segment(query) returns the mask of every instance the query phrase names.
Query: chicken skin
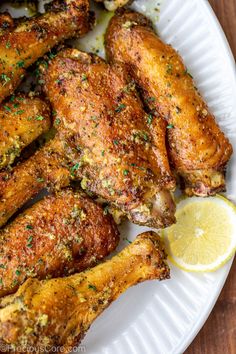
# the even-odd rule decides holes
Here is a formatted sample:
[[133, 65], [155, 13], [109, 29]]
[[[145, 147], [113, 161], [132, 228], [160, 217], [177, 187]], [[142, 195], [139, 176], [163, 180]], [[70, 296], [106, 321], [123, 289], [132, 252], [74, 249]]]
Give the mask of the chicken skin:
[[15, 292], [17, 289], [27, 278], [34, 277], [41, 279], [68, 275], [85, 269], [94, 265], [98, 261], [102, 259], [115, 249], [119, 240], [119, 233], [115, 223], [110, 215], [104, 215], [104, 211], [102, 207], [80, 193], [69, 190], [65, 190], [57, 194], [46, 197], [21, 214], [10, 224], [4, 229], [0, 230], [0, 296]]
[[[0, 224], [5, 223], [10, 216], [31, 197], [45, 186], [49, 185], [54, 189], [59, 189], [69, 184], [70, 180], [80, 180], [82, 188], [97, 195], [121, 211], [133, 222], [158, 228], [172, 224], [175, 220], [174, 215], [175, 207], [169, 189], [173, 188], [174, 181], [169, 168], [163, 136], [160, 132], [160, 140], [151, 139], [148, 125], [144, 122], [147, 117], [133, 86], [126, 80], [125, 73], [121, 67], [112, 68], [99, 58], [73, 49], [69, 49], [61, 52], [48, 64], [42, 69], [46, 92], [56, 115], [54, 124], [58, 131], [55, 138], [28, 160], [6, 176], [0, 177]], [[163, 128], [161, 119], [158, 130]]]
[[47, 352], [55, 348], [64, 353], [70, 352], [73, 346], [78, 345], [93, 322], [109, 305], [114, 300], [128, 288], [138, 283], [151, 279], [164, 279], [169, 278], [169, 269], [165, 261], [165, 254], [158, 235], [152, 232], [148, 232], [138, 236], [135, 241], [116, 256], [102, 264], [84, 272], [65, 278], [46, 280], [29, 279], [20, 287], [16, 294], [8, 296], [0, 300], [0, 344], [5, 352], [16, 352], [14, 348], [20, 353], [28, 347], [33, 348], [37, 351], [46, 352], [43, 348], [47, 347]]
[[180, 55], [171, 46], [166, 44], [155, 34], [151, 22], [141, 14], [128, 10], [121, 9], [111, 20], [105, 38], [107, 54], [110, 61], [124, 63], [127, 68], [141, 88], [144, 100], [151, 112], [164, 118], [167, 122], [168, 147], [170, 159], [174, 169], [183, 181], [186, 194], [203, 196], [212, 195], [225, 189], [225, 167], [232, 153], [232, 147], [215, 121], [206, 104], [194, 85], [194, 81], [184, 65]]
[[[127, 214], [130, 219], [135, 222], [152, 226], [161, 226], [173, 221], [173, 217], [167, 208], [171, 199], [166, 190], [173, 188], [174, 182], [169, 167], [165, 145], [165, 141], [161, 138], [155, 141], [151, 139], [146, 115], [132, 83], [126, 78], [126, 74], [120, 66], [112, 68], [99, 57], [69, 49], [60, 53], [46, 68], [42, 68], [45, 92], [55, 112], [60, 119], [60, 132], [67, 137], [66, 155], [73, 161], [80, 164], [74, 168], [74, 173], [82, 179], [81, 186], [98, 195]], [[159, 205], [154, 205], [163, 190], [163, 198]], [[165, 128], [160, 122], [157, 129], [162, 132]], [[77, 154], [76, 149], [80, 154], [80, 159], [76, 161]], [[161, 204], [162, 200], [165, 205], [163, 210]], [[159, 133], [160, 138], [163, 133]]]
[[33, 141], [49, 129], [51, 124], [50, 115], [50, 111], [47, 104], [37, 97], [28, 97], [26, 96], [18, 95], [16, 96], [11, 96], [11, 98], [0, 106], [0, 169], [9, 166], [14, 162], [15, 158], [19, 156], [22, 150]]
[[83, 35], [91, 28], [91, 21], [89, 18], [89, 0], [54, 0], [47, 13], [17, 23], [14, 29], [8, 18], [10, 30], [7, 29], [0, 34], [0, 102], [12, 93], [19, 84], [24, 76], [25, 70], [39, 58], [49, 51], [54, 46], [68, 38], [78, 35]]

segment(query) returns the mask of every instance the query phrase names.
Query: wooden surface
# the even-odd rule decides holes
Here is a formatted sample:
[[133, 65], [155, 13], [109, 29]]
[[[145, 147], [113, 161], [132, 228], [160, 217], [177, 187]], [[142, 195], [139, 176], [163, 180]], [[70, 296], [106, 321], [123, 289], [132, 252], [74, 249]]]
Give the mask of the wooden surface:
[[[236, 258], [235, 260], [228, 278], [220, 296], [212, 312], [204, 326], [188, 349], [186, 350], [185, 354], [236, 354]], [[229, 42], [235, 58], [236, 58], [236, 0], [209, 0], [224, 30]]]

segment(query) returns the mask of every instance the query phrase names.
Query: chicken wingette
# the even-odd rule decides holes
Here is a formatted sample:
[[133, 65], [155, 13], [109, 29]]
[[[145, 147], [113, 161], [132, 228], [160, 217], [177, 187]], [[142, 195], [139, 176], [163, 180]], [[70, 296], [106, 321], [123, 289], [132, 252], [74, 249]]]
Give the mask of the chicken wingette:
[[11, 223], [4, 229], [0, 230], [0, 296], [15, 292], [20, 285], [28, 278], [35, 277], [42, 279], [68, 275], [83, 270], [92, 266], [109, 254], [116, 248], [119, 238], [119, 232], [110, 214], [105, 215], [103, 208], [87, 197], [78, 192], [74, 192], [71, 190], [65, 190], [57, 194], [46, 197], [22, 213]]
[[195, 86], [192, 78], [185, 66], [179, 54], [171, 46], [164, 43], [155, 33], [151, 23], [146, 17], [141, 14], [128, 10], [121, 10], [111, 19], [105, 38], [107, 54], [110, 61], [124, 63], [142, 90], [144, 100], [152, 112], [164, 118], [168, 124], [167, 128], [169, 154], [173, 167], [184, 183], [185, 192], [189, 195], [193, 194], [203, 196], [214, 194], [225, 189], [225, 167], [232, 153], [232, 147], [216, 123], [214, 118]]
[[56, 114], [54, 124], [58, 132], [53, 140], [28, 161], [18, 167], [7, 176], [0, 176], [0, 223], [2, 224], [28, 199], [40, 189], [49, 184], [54, 188], [59, 188], [68, 184], [71, 179], [81, 180], [82, 188], [97, 195], [120, 210], [133, 222], [158, 228], [172, 224], [175, 220], [174, 215], [175, 207], [169, 189], [174, 188], [174, 181], [170, 171], [165, 146], [165, 138], [162, 132], [165, 126], [161, 120], [156, 122], [156, 131], [160, 132], [152, 139], [147, 122], [149, 118], [145, 113], [131, 81], [127, 81], [125, 73], [121, 67], [111, 67], [98, 57], [87, 54], [74, 49], [67, 49], [58, 54], [46, 67], [42, 68], [45, 90]]
[[78, 35], [83, 35], [91, 28], [91, 21], [89, 17], [89, 0], [54, 0], [50, 6], [50, 10], [45, 14], [33, 17], [16, 23], [15, 27], [0, 33], [0, 102], [5, 98], [11, 94], [21, 81], [24, 76], [26, 69], [39, 58], [49, 51], [54, 46], [68, 38]]
[[22, 353], [27, 347], [39, 352], [48, 352], [57, 349], [61, 352], [66, 353], [71, 351], [72, 347], [78, 345], [93, 322], [109, 305], [114, 300], [128, 288], [138, 283], [151, 279], [164, 279], [169, 278], [169, 269], [165, 261], [165, 254], [158, 235], [152, 232], [148, 232], [138, 236], [134, 242], [110, 260], [82, 273], [73, 275], [67, 278], [61, 278], [46, 280], [29, 279], [19, 288], [16, 294], [8, 296], [0, 300], [0, 346], [6, 352], [13, 352]]
[[27, 160], [19, 164], [11, 170], [0, 173], [0, 227], [4, 225], [13, 214], [22, 206], [44, 188], [48, 186], [53, 190], [58, 190], [69, 185], [71, 178], [71, 173], [69, 165], [63, 146], [63, 142], [55, 139], [51, 142], [47, 143], [44, 147], [39, 150]]
[[15, 158], [19, 156], [22, 150], [39, 136], [50, 128], [50, 111], [47, 104], [39, 98], [35, 97], [29, 97], [21, 95], [11, 96], [11, 98], [0, 105], [0, 169], [10, 165], [14, 162]]
[[114, 11], [118, 8], [123, 6], [132, 2], [134, 0], [94, 0], [97, 2], [103, 2], [104, 4], [104, 5], [108, 11]]

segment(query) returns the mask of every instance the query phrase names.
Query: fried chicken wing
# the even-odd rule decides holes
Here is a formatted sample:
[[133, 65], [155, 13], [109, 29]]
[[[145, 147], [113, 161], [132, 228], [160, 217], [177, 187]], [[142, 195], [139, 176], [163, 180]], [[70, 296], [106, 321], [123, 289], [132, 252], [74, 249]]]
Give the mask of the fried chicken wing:
[[215, 121], [206, 104], [194, 85], [193, 79], [189, 74], [179, 54], [171, 46], [166, 44], [155, 34], [151, 22], [141, 14], [128, 10], [120, 10], [111, 20], [106, 35], [106, 48], [109, 61], [125, 63], [142, 90], [145, 102], [154, 113], [164, 118], [168, 123], [168, 136], [169, 154], [174, 168], [178, 175], [184, 180], [185, 192], [189, 195], [194, 194], [204, 196], [213, 194], [226, 188], [224, 175], [225, 167], [232, 153], [232, 147]]
[[[160, 203], [155, 207], [155, 202], [163, 190], [163, 203], [171, 207], [170, 197], [167, 190], [173, 188], [174, 181], [169, 168], [164, 139], [155, 141], [151, 140], [148, 124], [146, 122], [147, 117], [140, 102], [132, 83], [127, 80], [124, 70], [119, 66], [112, 68], [101, 59], [78, 51], [69, 49], [62, 52], [44, 69], [43, 79], [45, 83], [45, 91], [57, 115], [61, 120], [59, 129], [64, 139], [67, 143], [65, 147], [68, 156], [73, 163], [72, 167], [75, 175], [82, 179], [81, 185], [86, 189], [100, 196], [126, 213], [132, 221], [142, 224], [148, 224], [154, 226], [161, 226], [173, 221], [173, 216], [169, 210], [163, 211]], [[162, 130], [166, 128], [159, 122], [158, 129]], [[80, 154], [79, 161], [77, 150]], [[74, 163], [79, 163], [76, 167]]]
[[21, 214], [10, 224], [4, 229], [0, 230], [0, 296], [15, 292], [17, 289], [27, 278], [34, 277], [41, 279], [68, 275], [85, 269], [94, 265], [98, 261], [102, 259], [116, 248], [119, 238], [119, 234], [115, 223], [110, 215], [104, 215], [104, 211], [102, 207], [80, 193], [69, 190], [65, 190], [57, 194], [46, 197]]
[[26, 96], [18, 95], [17, 96], [13, 96], [7, 101], [3, 103], [0, 107], [0, 169], [10, 165], [14, 162], [15, 158], [19, 156], [22, 150], [39, 136], [50, 128], [50, 111], [48, 105], [40, 99], [36, 97], [31, 98]]
[[15, 295], [11, 295], [0, 300], [0, 343], [2, 348], [6, 347], [8, 351], [14, 353], [16, 347], [19, 354], [25, 348], [30, 347], [42, 352], [45, 347], [49, 349], [57, 348], [64, 353], [68, 353], [72, 347], [78, 345], [92, 323], [105, 308], [129, 287], [149, 279], [164, 279], [169, 278], [169, 269], [165, 261], [165, 254], [158, 235], [152, 232], [148, 232], [138, 236], [135, 241], [119, 254], [108, 261], [82, 273], [73, 275], [67, 278], [60, 278], [42, 281], [31, 279], [21, 286]]
[[54, 0], [48, 12], [44, 14], [19, 22], [13, 29], [4, 31], [0, 36], [0, 101], [11, 94], [21, 81], [27, 68], [39, 58], [49, 51], [52, 47], [68, 38], [78, 35], [82, 35], [90, 29], [91, 22], [89, 18], [89, 0]]
[[132, 2], [134, 0], [94, 0], [97, 2], [103, 2], [104, 4], [104, 5], [108, 11], [114, 11], [118, 8], [123, 6]]
[[[60, 188], [68, 184], [71, 179], [81, 180], [82, 188], [94, 193], [113, 205], [124, 213], [134, 222], [155, 227], [164, 227], [174, 222], [174, 213], [175, 207], [169, 189], [173, 188], [174, 181], [171, 175], [166, 154], [165, 143], [161, 137], [163, 145], [150, 139], [150, 134], [145, 119], [145, 113], [133, 86], [125, 78], [125, 74], [121, 67], [112, 68], [101, 59], [75, 50], [69, 49], [58, 54], [44, 70], [45, 90], [57, 115], [55, 122], [58, 132], [54, 140], [47, 145], [28, 161], [17, 167], [7, 179], [3, 175], [0, 181], [1, 198], [0, 203], [0, 219], [2, 224], [28, 199], [43, 187], [49, 184], [54, 188]], [[12, 197], [16, 201], [12, 206]], [[158, 129], [163, 129], [161, 123]]]
[[61, 142], [56, 139], [51, 142], [47, 143], [44, 147], [39, 150], [27, 160], [18, 165], [10, 171], [0, 173], [0, 227], [4, 225], [13, 214], [29, 200], [35, 196], [40, 191], [47, 186], [51, 186], [53, 190], [58, 190], [69, 185], [71, 178], [70, 170], [68, 167], [69, 162], [66, 158], [64, 150]]

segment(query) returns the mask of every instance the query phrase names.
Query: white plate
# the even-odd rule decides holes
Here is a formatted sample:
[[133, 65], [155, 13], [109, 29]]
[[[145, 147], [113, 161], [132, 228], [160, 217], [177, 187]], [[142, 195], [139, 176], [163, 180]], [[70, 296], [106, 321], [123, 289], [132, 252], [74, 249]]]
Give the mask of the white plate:
[[[93, 325], [82, 343], [86, 348], [86, 354], [181, 354], [187, 348], [203, 325], [211, 311], [217, 299], [228, 274], [232, 260], [217, 272], [198, 275], [182, 271], [171, 265], [171, 280], [161, 282], [151, 281], [139, 285], [130, 289], [124, 294], [101, 315]], [[230, 139], [236, 152], [236, 86], [235, 63], [223, 32], [214, 14], [207, 1], [201, 0], [136, 0], [131, 7], [144, 13], [153, 20], [160, 36], [180, 52], [189, 70], [194, 77], [197, 85], [205, 98], [220, 125]], [[104, 54], [102, 43], [102, 34], [110, 16], [106, 16], [102, 13], [99, 20], [95, 35], [91, 33], [77, 43], [77, 47], [84, 50], [91, 51], [98, 49], [100, 54]], [[226, 195], [236, 203], [236, 157], [235, 153], [228, 168], [227, 189]], [[131, 240], [144, 229], [127, 222], [122, 228], [122, 236]], [[128, 243], [123, 241], [121, 247]]]
[[[204, 323], [212, 309], [228, 274], [232, 260], [221, 269], [214, 273], [197, 275], [184, 272], [171, 265], [171, 280], [161, 282], [151, 281], [139, 285], [130, 289], [124, 294], [102, 314], [92, 326], [81, 345], [79, 352], [85, 352], [89, 354], [182, 354], [194, 338]], [[225, 37], [217, 20], [207, 1], [201, 0], [136, 0], [131, 6], [152, 18], [161, 37], [179, 51], [216, 118], [222, 128], [230, 139], [236, 152], [236, 85], [235, 64]], [[76, 42], [76, 46], [85, 50], [94, 51], [98, 49], [100, 54], [104, 55], [102, 34], [110, 16], [100, 11], [97, 29], [81, 40]], [[228, 169], [227, 185], [228, 189], [227, 196], [236, 202], [236, 159], [234, 154]], [[122, 237], [132, 240], [137, 234], [146, 229], [131, 224], [127, 222], [121, 227]], [[122, 240], [120, 248], [126, 246], [128, 241]], [[20, 11], [12, 10], [12, 15], [18, 15]]]

